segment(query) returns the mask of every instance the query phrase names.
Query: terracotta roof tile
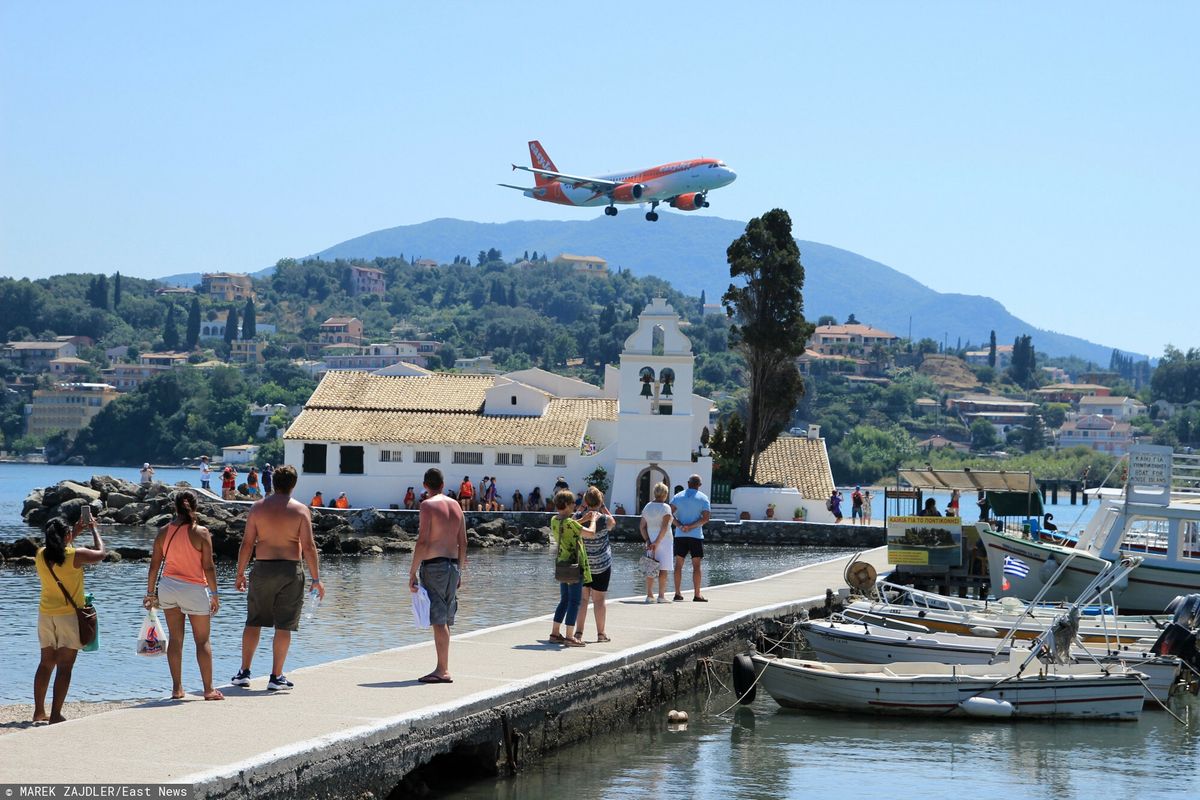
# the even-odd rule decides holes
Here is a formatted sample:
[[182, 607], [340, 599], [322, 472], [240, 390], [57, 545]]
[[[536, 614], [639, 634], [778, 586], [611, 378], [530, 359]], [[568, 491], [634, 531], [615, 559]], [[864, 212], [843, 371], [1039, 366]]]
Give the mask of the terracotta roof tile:
[[606, 398], [552, 398], [542, 416], [486, 416], [481, 413], [486, 390], [494, 384], [494, 377], [440, 374], [416, 376], [383, 376], [357, 372], [332, 372], [327, 375], [286, 434], [287, 439], [378, 442], [442, 445], [579, 447], [590, 420], [616, 420], [617, 400]]
[[784, 486], [797, 488], [804, 499], [823, 500], [830, 495], [834, 487], [824, 440], [782, 436], [765, 449], [758, 460], [755, 478], [760, 483], [775, 482]]

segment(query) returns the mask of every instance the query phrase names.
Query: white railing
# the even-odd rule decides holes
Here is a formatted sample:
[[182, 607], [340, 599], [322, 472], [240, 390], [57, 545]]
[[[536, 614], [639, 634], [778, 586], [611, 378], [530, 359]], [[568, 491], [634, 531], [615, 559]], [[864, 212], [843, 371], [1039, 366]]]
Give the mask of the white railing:
[[1180, 494], [1191, 494], [1200, 495], [1200, 454], [1194, 454], [1174, 453], [1172, 460], [1172, 492]]

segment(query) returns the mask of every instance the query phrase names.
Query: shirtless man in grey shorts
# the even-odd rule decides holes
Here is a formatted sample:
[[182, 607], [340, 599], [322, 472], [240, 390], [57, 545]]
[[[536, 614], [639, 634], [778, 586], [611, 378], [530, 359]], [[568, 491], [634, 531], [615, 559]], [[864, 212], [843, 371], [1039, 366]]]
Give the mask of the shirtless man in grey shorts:
[[249, 687], [252, 658], [259, 642], [262, 627], [273, 627], [273, 664], [267, 687], [269, 691], [292, 688], [293, 684], [283, 675], [283, 666], [289, 649], [292, 631], [298, 630], [305, 591], [302, 561], [306, 564], [319, 597], [323, 599], [325, 591], [319, 577], [319, 561], [312, 530], [310, 509], [290, 496], [297, 482], [296, 468], [285, 464], [274, 472], [274, 493], [253, 506], [248, 517], [239, 555], [235, 586], [238, 591], [247, 591], [246, 569], [253, 554], [256, 560], [250, 576], [247, 603], [247, 619], [243, 634], [241, 668], [231, 681], [234, 686]]
[[465, 521], [460, 505], [443, 494], [444, 479], [440, 470], [432, 468], [425, 473], [424, 486], [430, 496], [419, 505], [419, 531], [409, 575], [410, 590], [415, 593], [420, 585], [426, 589], [430, 600], [430, 617], [437, 657], [437, 665], [434, 671], [418, 679], [422, 683], [453, 683], [447, 667], [451, 628], [457, 608], [457, 592], [466, 568], [467, 549]]

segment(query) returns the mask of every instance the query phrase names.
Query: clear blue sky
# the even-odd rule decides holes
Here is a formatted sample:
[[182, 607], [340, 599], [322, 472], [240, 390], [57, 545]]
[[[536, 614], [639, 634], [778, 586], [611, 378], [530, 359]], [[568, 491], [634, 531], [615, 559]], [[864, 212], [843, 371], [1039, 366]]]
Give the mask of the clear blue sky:
[[1198, 4], [879, 2], [851, 3], [284, 3], [29, 3], [0, 1], [0, 274], [35, 277], [82, 269], [145, 276], [218, 269], [251, 270], [381, 228], [450, 216], [481, 221], [589, 218], [600, 211], [539, 204], [494, 184], [514, 180], [508, 163], [527, 159], [526, 140], [539, 137], [563, 171], [602, 172], [703, 155], [723, 158], [740, 173], [737, 183], [712, 195], [712, 214], [743, 220], [778, 205], [791, 212], [798, 237], [839, 246], [884, 262], [941, 291], [991, 295], [1034, 324], [1158, 355], [1165, 344], [1200, 346], [1195, 242], [1200, 209]]

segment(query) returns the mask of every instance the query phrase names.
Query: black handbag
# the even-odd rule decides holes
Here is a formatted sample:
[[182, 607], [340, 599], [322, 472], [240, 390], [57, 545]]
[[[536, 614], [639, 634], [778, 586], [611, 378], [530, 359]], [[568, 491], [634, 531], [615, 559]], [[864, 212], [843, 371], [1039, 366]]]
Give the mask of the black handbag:
[[[558, 560], [556, 547], [555, 578], [556, 583], [574, 584], [582, 582], [582, 567], [577, 563], [578, 555], [576, 552], [575, 560]], [[552, 518], [551, 525], [552, 530], [555, 534], [556, 542], [561, 535], [562, 527], [561, 522], [557, 527], [553, 524], [557, 518]]]
[[78, 622], [80, 644], [86, 647], [95, 639], [98, 626], [98, 615], [94, 606], [88, 605], [81, 607], [77, 605], [62, 583], [57, 577], [50, 562], [45, 560], [47, 568], [70, 604], [75, 610]]

